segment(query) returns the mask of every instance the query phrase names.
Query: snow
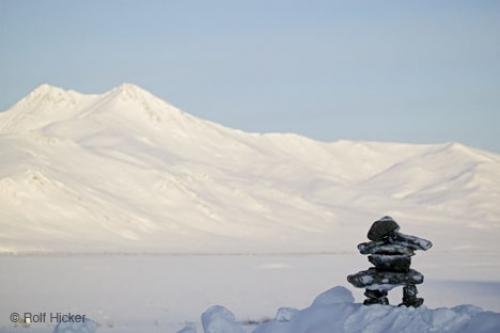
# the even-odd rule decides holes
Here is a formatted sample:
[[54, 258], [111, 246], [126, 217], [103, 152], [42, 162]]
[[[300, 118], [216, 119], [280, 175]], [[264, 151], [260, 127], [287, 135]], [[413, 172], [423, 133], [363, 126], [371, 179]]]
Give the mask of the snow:
[[368, 285], [372, 283], [373, 279], [371, 276], [362, 276], [361, 278], [361, 282], [364, 284]]
[[445, 251], [456, 248], [468, 253], [499, 253], [500, 222], [500, 157], [496, 154], [454, 143], [423, 145], [392, 143], [341, 141], [329, 143], [315, 141], [295, 134], [267, 133], [247, 133], [192, 116], [134, 84], [124, 84], [101, 94], [84, 94], [43, 84], [0, 116], [0, 224], [2, 239], [0, 251], [14, 253], [314, 253], [350, 253], [363, 238], [371, 222], [382, 215], [391, 214], [401, 226], [402, 232], [422, 236], [437, 244], [431, 251]]
[[316, 297], [313, 302], [312, 306], [328, 305], [338, 303], [344, 303], [355, 302], [351, 292], [346, 288], [339, 286], [337, 286], [324, 292]]

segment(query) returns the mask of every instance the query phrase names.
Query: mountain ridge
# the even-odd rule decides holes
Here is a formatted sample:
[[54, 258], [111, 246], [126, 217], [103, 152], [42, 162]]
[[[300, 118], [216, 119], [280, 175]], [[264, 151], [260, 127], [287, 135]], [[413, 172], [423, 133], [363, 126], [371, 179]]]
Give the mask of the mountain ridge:
[[[500, 157], [496, 154], [455, 143], [425, 145], [344, 140], [324, 142], [289, 133], [247, 133], [190, 115], [135, 85], [123, 84], [102, 94], [83, 94], [46, 85], [41, 86], [0, 116], [0, 243], [0, 252], [88, 252], [89, 247], [98, 252], [277, 252], [299, 252], [350, 251], [354, 242], [366, 232], [367, 224], [381, 215], [391, 214], [409, 229], [437, 239], [438, 244], [451, 247], [461, 244], [471, 249], [497, 250], [496, 241], [500, 235], [500, 210], [496, 203], [500, 195]], [[446, 237], [446, 231], [452, 225], [454, 237]], [[438, 221], [429, 230], [430, 220]]]
[[[36, 87], [18, 102], [8, 109], [0, 112], [0, 116], [4, 115], [17, 109], [16, 105], [36, 98], [40, 96], [49, 96], [48, 101], [53, 100], [53, 96], [67, 96], [71, 101], [71, 96], [84, 97], [105, 97], [111, 95], [117, 95], [126, 96], [131, 99], [139, 99], [145, 96], [160, 101], [165, 104], [180, 111], [180, 110], [170, 103], [135, 84], [131, 83], [123, 83], [102, 93], [96, 94], [83, 93], [70, 89], [66, 89], [53, 85], [47, 83], [43, 83]], [[226, 129], [234, 130], [242, 133], [260, 136], [287, 136], [296, 138], [310, 140], [318, 143], [333, 144], [331, 143], [344, 144], [376, 144], [426, 146], [447, 145], [469, 150], [480, 151], [484, 153], [499, 155], [483, 149], [476, 148], [457, 142], [431, 143], [420, 144], [414, 143], [405, 143], [389, 141], [353, 140], [340, 139], [335, 141], [326, 141], [314, 139], [303, 135], [290, 132], [244, 132], [238, 129], [228, 127], [200, 118], [187, 114], [192, 117], [217, 125]]]

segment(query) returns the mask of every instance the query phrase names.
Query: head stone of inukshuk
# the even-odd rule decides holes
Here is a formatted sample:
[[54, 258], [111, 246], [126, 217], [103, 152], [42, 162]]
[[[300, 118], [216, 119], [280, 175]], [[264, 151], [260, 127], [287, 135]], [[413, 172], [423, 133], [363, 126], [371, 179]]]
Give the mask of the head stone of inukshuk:
[[388, 291], [398, 286], [403, 286], [403, 302], [399, 305], [418, 307], [423, 304], [423, 298], [417, 297], [417, 290], [416, 285], [423, 283], [424, 277], [420, 272], [410, 268], [411, 262], [411, 258], [416, 250], [427, 250], [432, 247], [432, 243], [427, 240], [413, 236], [405, 235], [399, 232], [399, 226], [390, 216], [385, 216], [372, 224], [367, 236], [370, 241], [359, 244], [358, 248], [361, 254], [368, 255], [368, 259], [375, 266], [365, 270], [348, 276], [346, 280], [356, 287], [366, 289], [364, 294], [367, 298], [364, 302], [365, 305], [376, 304], [389, 304], [387, 296]]

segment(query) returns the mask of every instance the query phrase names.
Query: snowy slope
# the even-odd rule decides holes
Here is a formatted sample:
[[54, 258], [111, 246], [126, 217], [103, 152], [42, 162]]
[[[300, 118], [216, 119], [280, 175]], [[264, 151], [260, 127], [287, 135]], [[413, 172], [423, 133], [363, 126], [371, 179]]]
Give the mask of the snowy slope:
[[87, 95], [46, 85], [40, 86], [6, 112], [0, 113], [0, 252], [42, 251], [91, 252], [295, 252], [354, 251], [356, 242], [363, 240], [370, 223], [380, 216], [389, 214], [402, 224], [404, 233], [414, 233], [433, 240], [436, 245], [434, 251], [458, 249], [499, 253], [500, 219], [500, 155], [453, 143], [430, 145], [341, 141], [326, 143], [291, 134], [266, 134], [246, 133], [191, 116], [135, 85], [124, 84], [103, 94]]

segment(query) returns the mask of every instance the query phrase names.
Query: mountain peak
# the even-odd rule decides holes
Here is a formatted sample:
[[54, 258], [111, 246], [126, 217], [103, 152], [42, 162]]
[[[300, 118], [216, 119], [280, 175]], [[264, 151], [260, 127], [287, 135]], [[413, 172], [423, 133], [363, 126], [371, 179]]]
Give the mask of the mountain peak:
[[76, 99], [82, 95], [76, 91], [70, 90], [66, 90], [62, 88], [45, 83], [40, 85], [30, 92], [26, 97], [21, 100], [22, 103], [27, 104], [33, 105], [35, 104], [39, 105], [50, 104], [58, 104], [64, 102], [75, 102]]
[[113, 100], [117, 100], [123, 103], [137, 103], [148, 109], [161, 108], [166, 106], [173, 107], [171, 104], [149, 92], [141, 87], [134, 84], [128, 83], [122, 83], [122, 84], [112, 89], [103, 95]]
[[150, 94], [149, 92], [137, 85], [130, 83], [123, 83], [111, 90], [118, 92], [126, 94], [133, 95], [142, 94], [140, 95], [146, 94]]
[[475, 148], [456, 142], [449, 142], [442, 145], [444, 150], [458, 155], [465, 156], [471, 158], [475, 161], [488, 161], [492, 159], [496, 159], [498, 157], [493, 156], [491, 153]]
[[64, 120], [74, 119], [76, 121], [90, 115], [96, 115], [109, 114], [113, 117], [130, 118], [134, 123], [145, 117], [156, 122], [175, 119], [181, 122], [185, 121], [187, 116], [181, 111], [169, 103], [138, 86], [130, 83], [124, 83], [101, 94], [85, 94], [44, 83], [38, 86], [6, 112], [6, 116], [0, 114], [0, 130], [5, 131], [19, 131], [25, 129], [31, 130]]
[[44, 83], [35, 88], [33, 91], [28, 94], [27, 99], [31, 99], [53, 97], [68, 95], [68, 91], [59, 87]]
[[148, 91], [134, 84], [128, 83], [122, 83], [122, 84], [110, 90], [108, 94], [115, 96], [119, 96], [124, 99], [131, 100], [145, 100], [160, 99]]
[[43, 83], [36, 87], [31, 93], [32, 94], [37, 95], [51, 93], [58, 93], [65, 92], [65, 90], [59, 87], [51, 85], [47, 83]]

